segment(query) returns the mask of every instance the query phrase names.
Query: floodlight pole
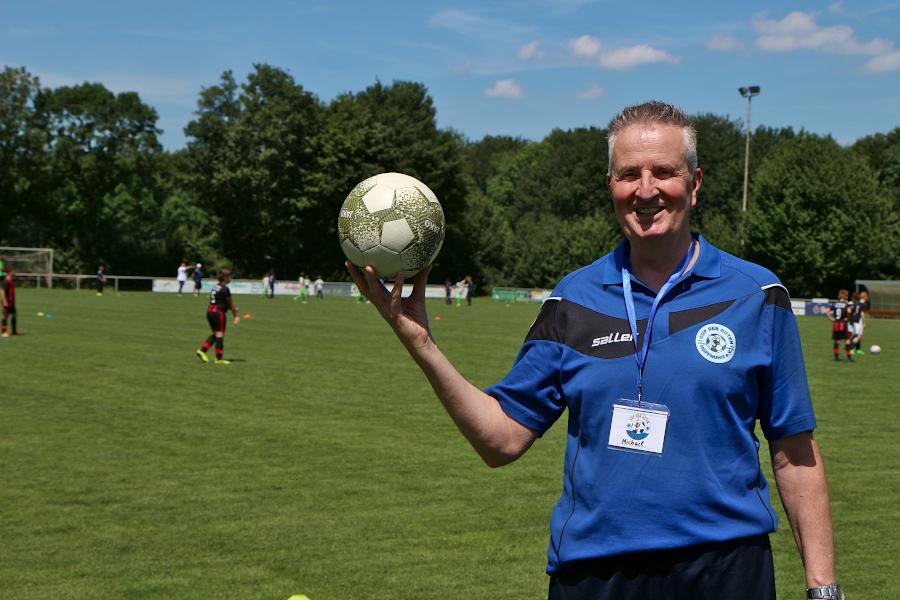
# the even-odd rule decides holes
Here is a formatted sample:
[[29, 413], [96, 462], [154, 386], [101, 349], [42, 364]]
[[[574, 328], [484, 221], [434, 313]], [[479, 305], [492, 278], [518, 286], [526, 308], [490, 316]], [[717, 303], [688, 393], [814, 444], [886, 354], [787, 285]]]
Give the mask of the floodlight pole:
[[752, 101], [752, 97], [760, 93], [760, 86], [739, 87], [739, 92], [741, 96], [747, 98], [748, 105], [745, 138], [745, 162], [743, 188], [742, 213], [741, 244], [742, 250], [744, 245], [746, 214], [748, 203], [749, 158], [750, 150], [751, 121]]
[[760, 93], [760, 86], [739, 87], [740, 96], [746, 97], [748, 102], [746, 127], [745, 136], [745, 164], [744, 175], [743, 194], [742, 211], [746, 213], [748, 202], [749, 157], [750, 148], [752, 97]]
[[743, 186], [742, 212], [746, 212], [748, 203], [748, 190], [749, 168], [750, 138], [752, 105], [752, 94], [747, 93], [747, 103], [748, 101], [745, 137], [745, 164]]

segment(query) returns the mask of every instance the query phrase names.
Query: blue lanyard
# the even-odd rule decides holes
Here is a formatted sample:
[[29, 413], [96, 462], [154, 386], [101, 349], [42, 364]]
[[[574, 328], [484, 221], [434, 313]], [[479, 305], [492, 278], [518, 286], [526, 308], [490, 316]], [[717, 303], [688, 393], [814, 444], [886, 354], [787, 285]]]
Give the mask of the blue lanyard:
[[690, 248], [683, 259], [659, 291], [654, 300], [648, 318], [642, 342], [638, 346], [638, 335], [634, 304], [631, 286], [631, 275], [627, 266], [623, 265], [622, 270], [622, 279], [626, 311], [632, 336], [632, 340], [635, 346], [635, 359], [638, 367], [637, 396], [638, 403], [642, 402], [642, 382], [643, 372], [649, 351], [652, 327], [659, 305], [664, 297], [680, 277], [694, 250], [694, 244], [692, 240]]

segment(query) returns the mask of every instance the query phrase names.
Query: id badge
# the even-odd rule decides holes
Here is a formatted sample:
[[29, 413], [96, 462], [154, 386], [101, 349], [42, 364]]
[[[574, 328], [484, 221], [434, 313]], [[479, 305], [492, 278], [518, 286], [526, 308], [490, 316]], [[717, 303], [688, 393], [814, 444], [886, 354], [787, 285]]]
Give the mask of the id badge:
[[611, 449], [662, 455], [666, 433], [667, 424], [670, 413], [667, 406], [660, 404], [655, 404], [620, 398], [613, 406], [610, 432], [608, 446]]

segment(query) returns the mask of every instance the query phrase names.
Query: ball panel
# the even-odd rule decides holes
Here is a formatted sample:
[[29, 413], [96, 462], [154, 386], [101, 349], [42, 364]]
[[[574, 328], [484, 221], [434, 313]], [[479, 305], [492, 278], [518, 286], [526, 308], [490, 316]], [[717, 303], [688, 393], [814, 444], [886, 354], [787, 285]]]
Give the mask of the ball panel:
[[389, 221], [385, 221], [382, 226], [381, 245], [397, 252], [402, 252], [417, 237], [405, 218]]
[[378, 184], [369, 190], [362, 197], [362, 201], [369, 213], [375, 213], [382, 210], [386, 210], [392, 207], [394, 200], [394, 188], [384, 185]]
[[374, 267], [378, 276], [385, 279], [391, 279], [395, 277], [398, 272], [402, 270], [402, 263], [400, 254], [390, 249], [380, 245], [377, 245], [363, 253], [365, 263]]
[[341, 247], [346, 257], [355, 265], [359, 267], [365, 267], [365, 261], [363, 252], [358, 249], [349, 239], [344, 239], [341, 243]]

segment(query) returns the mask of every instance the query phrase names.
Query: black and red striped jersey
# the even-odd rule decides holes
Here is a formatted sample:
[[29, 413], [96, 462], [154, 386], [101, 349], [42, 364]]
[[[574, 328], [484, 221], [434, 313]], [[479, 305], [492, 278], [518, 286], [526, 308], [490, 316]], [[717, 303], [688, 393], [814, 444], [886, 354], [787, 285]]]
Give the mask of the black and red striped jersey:
[[218, 284], [210, 291], [210, 298], [208, 308], [208, 312], [227, 312], [230, 306], [231, 294], [230, 290], [227, 285], [222, 284]]
[[11, 306], [15, 304], [15, 284], [12, 276], [7, 275], [2, 278], [2, 288], [6, 298], [7, 304]]

